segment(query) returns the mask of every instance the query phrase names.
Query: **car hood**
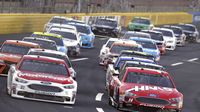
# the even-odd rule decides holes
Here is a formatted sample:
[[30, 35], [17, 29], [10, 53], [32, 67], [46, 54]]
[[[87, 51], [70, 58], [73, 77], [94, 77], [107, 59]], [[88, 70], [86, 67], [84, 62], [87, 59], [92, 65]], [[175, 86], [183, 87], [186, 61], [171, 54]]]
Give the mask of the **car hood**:
[[64, 41], [64, 45], [67, 46], [77, 46], [78, 45], [78, 41], [76, 40], [67, 39], [63, 39]]
[[144, 97], [151, 97], [156, 98], [167, 99], [167, 100], [171, 98], [175, 98], [179, 96], [181, 94], [174, 88], [161, 87], [157, 86], [146, 85], [140, 84], [125, 84], [126, 88], [126, 92], [130, 92], [134, 94], [139, 97], [141, 96]]
[[194, 32], [193, 31], [189, 31], [183, 30], [184, 33], [193, 34]]
[[67, 77], [55, 75], [43, 73], [31, 73], [23, 72], [19, 72], [18, 75], [18, 77], [28, 80], [33, 80], [40, 81], [51, 82], [63, 84], [72, 84], [73, 82], [73, 80], [69, 77]]
[[167, 41], [174, 41], [175, 38], [166, 36], [164, 36], [164, 40]]
[[91, 39], [93, 37], [88, 35], [89, 34], [80, 33], [80, 36], [81, 40], [87, 39]]
[[11, 54], [7, 53], [0, 53], [0, 60], [2, 60], [15, 63], [19, 62], [22, 57], [22, 55]]

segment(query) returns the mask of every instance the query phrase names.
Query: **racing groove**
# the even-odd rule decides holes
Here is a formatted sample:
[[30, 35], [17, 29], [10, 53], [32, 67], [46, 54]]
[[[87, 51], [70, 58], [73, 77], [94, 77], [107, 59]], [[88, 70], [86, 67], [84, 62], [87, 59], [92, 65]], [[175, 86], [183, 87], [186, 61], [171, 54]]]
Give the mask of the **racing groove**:
[[[91, 49], [81, 49], [81, 56], [77, 57], [78, 58], [88, 58], [88, 60], [85, 60], [73, 62], [73, 66], [77, 72], [78, 92], [76, 101], [76, 105], [64, 105], [33, 101], [26, 100], [14, 99], [10, 97], [6, 94], [6, 77], [0, 77], [0, 111], [5, 112], [45, 112], [43, 111], [50, 112], [97, 112], [96, 108], [102, 108], [104, 112], [114, 112], [118, 111], [114, 108], [109, 106], [108, 103], [107, 95], [104, 89], [105, 81], [105, 72], [102, 67], [98, 66], [98, 57], [99, 51], [102, 45], [106, 40], [96, 38], [95, 43], [95, 48]], [[167, 54], [161, 57], [160, 64], [165, 66], [168, 72], [170, 72], [172, 76], [179, 91], [184, 94], [184, 107], [183, 112], [200, 112], [199, 104], [200, 106], [200, 87], [199, 89], [200, 81], [200, 74], [199, 76], [200, 70], [200, 60], [192, 62], [186, 61], [193, 58], [200, 58], [200, 44], [193, 44], [191, 43], [186, 45], [186, 47], [179, 47], [174, 51], [167, 52]], [[20, 39], [25, 36], [29, 36], [29, 34], [15, 34], [11, 35], [0, 35], [0, 43], [7, 39]], [[104, 93], [103, 98], [102, 96], [102, 101], [99, 102], [95, 101], [96, 93]], [[185, 62], [181, 65], [173, 67], [169, 65], [179, 62]]]

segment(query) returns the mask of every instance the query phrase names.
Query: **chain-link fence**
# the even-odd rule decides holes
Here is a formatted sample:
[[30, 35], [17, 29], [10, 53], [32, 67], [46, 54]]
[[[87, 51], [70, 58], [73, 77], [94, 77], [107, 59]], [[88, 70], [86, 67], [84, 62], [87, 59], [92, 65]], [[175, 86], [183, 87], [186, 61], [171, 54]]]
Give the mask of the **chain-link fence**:
[[200, 11], [200, 0], [0, 0], [0, 8], [1, 13], [68, 13], [75, 12], [73, 13], [80, 12], [86, 13], [99, 12], [167, 12], [177, 12], [188, 11], [186, 12], [193, 11]]

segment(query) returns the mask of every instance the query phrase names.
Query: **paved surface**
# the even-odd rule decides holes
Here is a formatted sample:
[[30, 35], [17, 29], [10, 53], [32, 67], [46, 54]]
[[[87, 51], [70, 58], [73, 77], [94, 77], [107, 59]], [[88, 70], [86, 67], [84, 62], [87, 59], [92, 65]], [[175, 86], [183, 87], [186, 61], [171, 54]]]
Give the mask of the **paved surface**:
[[[107, 100], [107, 95], [104, 89], [105, 77], [105, 72], [102, 67], [98, 65], [98, 56], [100, 49], [102, 45], [107, 40], [100, 38], [102, 39], [96, 39], [95, 44], [96, 47], [92, 49], [81, 49], [81, 56], [74, 58], [76, 61], [73, 62], [73, 66], [77, 72], [78, 90], [77, 100], [75, 105], [64, 105], [56, 104], [26, 100], [14, 99], [10, 97], [6, 94], [6, 77], [0, 77], [0, 111], [3, 112], [98, 112], [96, 111], [103, 112], [114, 112], [118, 111], [114, 108], [109, 106]], [[186, 45], [186, 47], [178, 47], [175, 51], [171, 52], [167, 52], [167, 54], [161, 57], [160, 64], [165, 66], [172, 76], [179, 91], [184, 94], [184, 108], [183, 112], [200, 112], [200, 87], [199, 89], [200, 81], [200, 44], [195, 43], [191, 43]], [[30, 34], [23, 34], [19, 35], [0, 35], [0, 43], [7, 39], [20, 39], [25, 36], [27, 36]]]

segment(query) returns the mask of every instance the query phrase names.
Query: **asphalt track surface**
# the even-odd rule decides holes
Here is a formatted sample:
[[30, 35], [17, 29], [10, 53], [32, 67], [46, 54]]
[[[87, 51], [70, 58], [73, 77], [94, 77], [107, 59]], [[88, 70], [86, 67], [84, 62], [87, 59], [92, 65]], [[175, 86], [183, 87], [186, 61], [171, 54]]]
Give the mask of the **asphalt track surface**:
[[[96, 38], [95, 43], [95, 48], [91, 49], [81, 49], [81, 56], [72, 59], [79, 59], [73, 62], [73, 65], [77, 73], [78, 91], [75, 105], [66, 105], [41, 102], [36, 101], [24, 100], [12, 98], [6, 94], [6, 77], [0, 77], [0, 112], [117, 112], [116, 109], [108, 105], [108, 100], [106, 91], [104, 90], [105, 78], [105, 72], [102, 67], [98, 65], [98, 57], [101, 46], [106, 42], [106, 38]], [[161, 57], [160, 64], [166, 67], [167, 71], [171, 74], [174, 80], [178, 90], [184, 94], [184, 107], [183, 112], [200, 112], [200, 43], [189, 43], [184, 47], [179, 47], [174, 51], [170, 51], [165, 55]], [[11, 35], [0, 35], [0, 41], [1, 43], [6, 40], [11, 39], [17, 39], [19, 40], [25, 36], [29, 36], [31, 34], [13, 34]]]

